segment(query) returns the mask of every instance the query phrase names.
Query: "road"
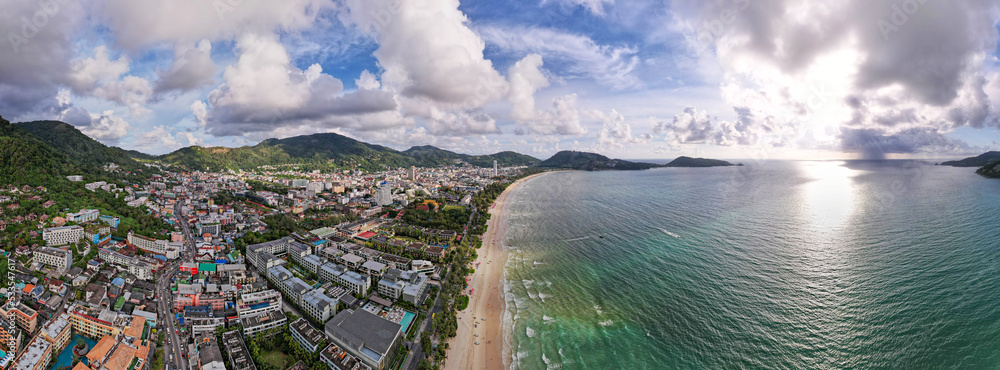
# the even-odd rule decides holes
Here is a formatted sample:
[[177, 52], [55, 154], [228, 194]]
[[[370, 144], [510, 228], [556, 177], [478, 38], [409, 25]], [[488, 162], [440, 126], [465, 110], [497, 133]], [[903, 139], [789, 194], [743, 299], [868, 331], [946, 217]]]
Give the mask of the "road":
[[165, 347], [165, 362], [173, 362], [173, 368], [181, 370], [188, 369], [182, 355], [184, 342], [179, 338], [177, 324], [173, 314], [173, 295], [170, 289], [171, 281], [177, 273], [181, 262], [189, 260], [194, 254], [194, 241], [188, 224], [181, 213], [181, 206], [179, 201], [175, 207], [175, 216], [182, 228], [185, 239], [185, 248], [182, 252], [183, 257], [166, 266], [158, 278], [156, 286], [159, 298], [159, 308], [160, 316], [165, 320], [168, 333], [167, 339], [168, 343]]
[[440, 294], [437, 294], [430, 310], [426, 315], [426, 319], [422, 322], [420, 327], [414, 337], [411, 354], [406, 359], [403, 365], [402, 369], [416, 369], [419, 363], [419, 360], [427, 356], [423, 352], [420, 342], [421, 334], [425, 331], [430, 331], [432, 328], [432, 318], [433, 314], [441, 312], [439, 302], [440, 298]]

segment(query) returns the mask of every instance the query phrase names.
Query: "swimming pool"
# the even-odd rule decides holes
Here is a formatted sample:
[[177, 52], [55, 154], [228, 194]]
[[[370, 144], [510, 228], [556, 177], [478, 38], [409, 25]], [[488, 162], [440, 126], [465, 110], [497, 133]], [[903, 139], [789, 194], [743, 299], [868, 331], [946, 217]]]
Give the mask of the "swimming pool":
[[406, 311], [403, 318], [400, 323], [402, 325], [402, 329], [401, 329], [404, 334], [409, 330], [409, 327], [413, 320], [416, 315], [416, 314]]
[[[76, 333], [57, 358], [57, 361], [49, 369], [59, 369], [63, 367], [71, 366], [74, 358], [75, 357], [72, 352], [73, 347], [75, 347], [78, 339], [83, 339], [87, 346], [91, 349], [96, 345], [96, 341]], [[81, 361], [87, 365], [88, 361], [86, 357], [81, 357]]]

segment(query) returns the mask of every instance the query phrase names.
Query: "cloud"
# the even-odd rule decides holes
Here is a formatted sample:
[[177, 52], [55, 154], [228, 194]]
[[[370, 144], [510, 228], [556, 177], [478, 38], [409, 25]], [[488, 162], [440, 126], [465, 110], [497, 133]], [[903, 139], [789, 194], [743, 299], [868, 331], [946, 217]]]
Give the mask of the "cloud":
[[144, 150], [171, 149], [176, 149], [182, 145], [176, 140], [172, 134], [172, 129], [162, 125], [153, 127], [153, 129], [140, 134], [138, 136], [137, 140], [130, 145], [136, 148], [140, 148]]
[[95, 10], [115, 36], [116, 42], [129, 50], [164, 42], [187, 41], [207, 39], [211, 40], [236, 38], [248, 33], [268, 33], [277, 30], [299, 30], [311, 25], [320, 12], [333, 7], [332, 2], [325, 0], [289, 0], [277, 1], [255, 0], [176, 0], [170, 1], [148, 0], [99, 0]]
[[348, 0], [342, 18], [346, 23], [355, 25], [378, 41], [379, 47], [373, 54], [382, 70], [382, 86], [407, 98], [424, 98], [451, 109], [467, 109], [480, 107], [487, 102], [504, 97], [508, 84], [493, 67], [492, 62], [484, 58], [483, 51], [486, 43], [468, 27], [469, 19], [458, 8], [459, 0]]
[[74, 125], [84, 134], [103, 143], [114, 145], [127, 134], [131, 126], [127, 121], [120, 117], [116, 116], [114, 110], [106, 110], [99, 114], [86, 112], [86, 109], [76, 107], [65, 109], [57, 118], [62, 121]]
[[661, 121], [655, 123], [653, 127], [653, 132], [659, 134], [667, 134], [667, 140], [672, 143], [678, 144], [689, 143], [706, 143], [712, 136], [714, 129], [712, 122], [712, 118], [704, 111], [700, 111], [692, 107], [686, 107], [682, 113], [675, 115], [671, 122]]
[[973, 148], [962, 141], [947, 137], [936, 129], [930, 128], [911, 128], [895, 133], [878, 129], [844, 129], [840, 136], [841, 142], [841, 149], [861, 153], [865, 159], [884, 159], [886, 154], [942, 153], [949, 153], [964, 154], [982, 152], [983, 148]]
[[0, 16], [0, 87], [0, 110], [9, 118], [35, 113], [58, 114], [59, 106], [55, 99], [57, 92], [66, 79], [69, 69], [69, 61], [72, 57], [75, 32], [87, 14], [79, 2], [65, 2], [5, 1]]
[[217, 69], [211, 58], [211, 42], [205, 38], [196, 44], [192, 42], [179, 42], [174, 45], [174, 60], [168, 70], [159, 72], [159, 78], [156, 83], [155, 89], [157, 93], [172, 91], [187, 91], [214, 83], [213, 77]]
[[650, 135], [646, 134], [639, 136], [633, 136], [631, 125], [626, 122], [624, 116], [615, 110], [611, 110], [608, 114], [600, 111], [593, 111], [587, 112], [591, 117], [603, 123], [602, 129], [598, 134], [598, 148], [604, 149], [623, 150], [626, 145], [647, 142], [651, 139]]
[[381, 85], [376, 76], [367, 70], [363, 70], [359, 78], [354, 81], [356, 85], [359, 89], [368, 90], [377, 90], [381, 88]]
[[181, 132], [177, 134], [186, 140], [188, 146], [205, 146], [205, 141], [201, 138], [196, 136], [190, 132]]
[[140, 116], [146, 112], [145, 104], [153, 96], [153, 90], [149, 81], [132, 75], [122, 76], [130, 71], [130, 59], [124, 55], [112, 61], [106, 46], [102, 45], [95, 48], [93, 56], [83, 59], [77, 59], [71, 62], [71, 71], [68, 82], [74, 93], [84, 96], [89, 96], [112, 101], [128, 106], [133, 115]]
[[533, 133], [549, 135], [572, 135], [581, 136], [586, 134], [587, 130], [581, 125], [579, 113], [576, 106], [577, 96], [573, 94], [553, 99], [552, 103], [553, 109], [546, 111], [535, 109], [535, 92], [549, 85], [548, 79], [541, 70], [543, 63], [542, 57], [537, 54], [530, 54], [509, 68], [508, 75], [510, 86], [507, 97], [511, 106], [510, 117]]
[[397, 105], [392, 94], [378, 90], [363, 89], [343, 94], [343, 82], [325, 73], [317, 63], [303, 71], [292, 65], [288, 53], [273, 35], [250, 35], [240, 38], [237, 44], [239, 59], [235, 64], [228, 66], [223, 74], [223, 84], [209, 94], [208, 104], [195, 102], [191, 108], [197, 120], [216, 136], [240, 135], [252, 132], [269, 132], [285, 126], [299, 126], [311, 124], [321, 127], [349, 127], [362, 130], [383, 128], [402, 124], [402, 118], [396, 111]]
[[499, 133], [501, 131], [496, 127], [496, 122], [491, 116], [480, 110], [453, 112], [444, 112], [432, 107], [432, 112], [427, 124], [428, 132], [434, 135], [465, 136]]
[[510, 116], [516, 121], [528, 121], [535, 117], [536, 113], [535, 108], [535, 99], [534, 94], [540, 89], [549, 86], [548, 78], [541, 72], [540, 68], [543, 64], [542, 56], [535, 54], [530, 54], [510, 67], [508, 74], [510, 88], [508, 92], [508, 100], [511, 105], [511, 109]]
[[[580, 6], [586, 9], [592, 13], [599, 16], [605, 16], [605, 4], [614, 5], [615, 1], [613, 0], [553, 0], [567, 7], [571, 7]], [[551, 0], [542, 0], [543, 5], [549, 2]]]
[[[784, 0], [751, 1], [706, 3], [695, 10], [700, 22], [691, 22], [686, 32], [691, 43], [706, 43], [709, 52], [698, 55], [722, 66], [722, 98], [735, 108], [749, 110], [737, 122], [721, 124], [724, 134], [716, 142], [728, 145], [764, 132], [778, 143], [789, 143], [809, 132], [862, 132], [872, 135], [884, 135], [887, 142], [895, 142], [898, 134], [910, 139], [917, 133], [944, 134], [959, 126], [986, 127], [998, 125], [996, 102], [1000, 96], [991, 96], [986, 86], [995, 76], [983, 69], [987, 57], [996, 49], [998, 4], [987, 0], [973, 0], [949, 3], [903, 0], [874, 3], [862, 0], [821, 3]], [[843, 143], [843, 150], [865, 149], [855, 140]], [[948, 148], [931, 140], [913, 140], [905, 142]], [[856, 139], [856, 135], [832, 135], [836, 139]], [[688, 10], [678, 5], [674, 10], [682, 12]], [[898, 146], [886, 145], [889, 150], [897, 150]]]
[[529, 53], [539, 54], [549, 61], [555, 61], [566, 65], [564, 73], [570, 78], [589, 78], [604, 86], [619, 90], [640, 87], [642, 83], [633, 73], [639, 63], [638, 49], [630, 46], [615, 46], [599, 45], [589, 37], [547, 28], [515, 26], [483, 26], [476, 29], [488, 43], [507, 53], [518, 55]]

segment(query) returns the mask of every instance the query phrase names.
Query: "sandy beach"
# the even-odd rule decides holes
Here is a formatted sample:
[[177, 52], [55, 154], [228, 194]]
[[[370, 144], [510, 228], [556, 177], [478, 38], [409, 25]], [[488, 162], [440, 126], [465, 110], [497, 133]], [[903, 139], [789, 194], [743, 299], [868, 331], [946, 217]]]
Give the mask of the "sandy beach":
[[469, 276], [469, 288], [473, 291], [468, 308], [458, 313], [458, 325], [457, 336], [451, 339], [445, 369], [505, 369], [510, 360], [503, 355], [504, 343], [504, 333], [503, 322], [505, 303], [503, 286], [504, 280], [504, 267], [507, 260], [507, 252], [502, 243], [507, 225], [504, 221], [505, 202], [509, 194], [523, 182], [541, 174], [536, 174], [520, 180], [510, 185], [497, 199], [494, 205], [489, 211], [491, 215], [486, 232], [483, 237], [483, 246], [477, 251], [478, 256], [473, 265], [479, 264], [474, 273]]

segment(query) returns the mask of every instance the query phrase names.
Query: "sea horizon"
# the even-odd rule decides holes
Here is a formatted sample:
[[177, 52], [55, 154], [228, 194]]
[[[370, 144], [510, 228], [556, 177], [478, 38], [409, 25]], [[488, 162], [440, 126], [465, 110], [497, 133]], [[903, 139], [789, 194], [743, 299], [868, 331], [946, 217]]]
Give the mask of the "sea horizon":
[[[945, 366], [977, 367], [1000, 363], [1000, 348], [989, 336], [999, 330], [1000, 308], [995, 307], [998, 264], [998, 247], [985, 241], [1000, 234], [985, 227], [1000, 205], [999, 184], [964, 170], [914, 160], [796, 161], [761, 161], [754, 168], [668, 169], [615, 172], [559, 172], [529, 180], [510, 193], [505, 219], [510, 223], [505, 241], [509, 253], [505, 271], [507, 353], [512, 368], [529, 369], [577, 368], [726, 368], [805, 367], [809, 368]], [[935, 209], [964, 219], [946, 225], [926, 211], [897, 213], [900, 208]], [[935, 281], [951, 274], [977, 277], [960, 296], [953, 291], [960, 281]], [[967, 192], [941, 192], [955, 187], [975, 190], [980, 202]], [[977, 215], [982, 217], [975, 223], [962, 222]], [[959, 313], [943, 306], [961, 305]]]

